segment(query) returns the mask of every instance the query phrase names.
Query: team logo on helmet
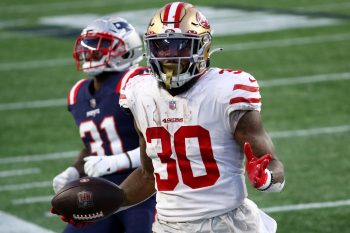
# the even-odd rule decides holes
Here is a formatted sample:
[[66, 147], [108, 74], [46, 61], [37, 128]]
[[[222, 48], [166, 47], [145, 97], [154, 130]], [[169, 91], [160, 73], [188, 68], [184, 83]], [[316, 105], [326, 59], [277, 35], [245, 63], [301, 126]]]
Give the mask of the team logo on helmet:
[[173, 29], [167, 29], [166, 28], [165, 33], [175, 33], [175, 30]]
[[114, 25], [116, 29], [121, 30], [123, 29], [127, 32], [132, 30], [131, 26], [129, 26], [131, 25], [127, 23], [122, 21], [118, 21], [120, 22], [114, 22], [113, 25]]
[[197, 11], [196, 14], [196, 18], [199, 24], [206, 29], [209, 29], [210, 27], [210, 25], [208, 21], [204, 15], [199, 11]]
[[85, 191], [78, 192], [77, 194], [78, 208], [88, 208], [93, 206], [93, 196], [91, 192], [87, 191], [83, 190]]

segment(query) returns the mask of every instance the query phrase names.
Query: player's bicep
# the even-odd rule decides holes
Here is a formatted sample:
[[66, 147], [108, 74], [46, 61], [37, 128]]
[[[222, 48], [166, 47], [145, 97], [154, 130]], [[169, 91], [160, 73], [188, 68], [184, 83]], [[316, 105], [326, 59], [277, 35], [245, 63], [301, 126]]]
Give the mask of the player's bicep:
[[[257, 157], [267, 154], [275, 155], [275, 150], [271, 139], [263, 127], [262, 121], [261, 119], [260, 112], [256, 111], [246, 111], [244, 115], [240, 117], [240, 118], [235, 128], [234, 134], [234, 138], [239, 145], [243, 148], [245, 142], [249, 142], [254, 152]], [[232, 119], [231, 124], [235, 123]]]

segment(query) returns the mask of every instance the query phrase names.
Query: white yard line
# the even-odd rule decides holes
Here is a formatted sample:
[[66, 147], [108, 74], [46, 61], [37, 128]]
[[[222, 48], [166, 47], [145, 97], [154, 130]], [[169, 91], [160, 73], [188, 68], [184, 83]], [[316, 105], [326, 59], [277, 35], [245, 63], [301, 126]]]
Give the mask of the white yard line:
[[42, 69], [44, 66], [45, 68], [50, 67], [71, 66], [74, 66], [74, 62], [73, 59], [67, 59], [53, 59], [37, 60], [21, 62], [1, 63], [0, 64], [0, 71], [22, 70], [25, 69]]
[[290, 85], [294, 85], [310, 83], [325, 82], [335, 81], [350, 80], [350, 72], [345, 72], [343, 73], [338, 73], [324, 74], [308, 76], [293, 77], [287, 78], [281, 78], [263, 81], [259, 81], [260, 86], [263, 87], [285, 86]]
[[41, 203], [45, 202], [49, 203], [53, 197], [54, 196], [51, 195], [47, 196], [38, 196], [30, 197], [19, 199], [14, 199], [10, 202], [12, 202], [12, 204], [17, 205], [32, 204], [37, 203]]
[[24, 102], [2, 103], [0, 103], [0, 111], [14, 110], [29, 109], [41, 108], [52, 107], [63, 106], [67, 105], [67, 99], [61, 98], [63, 99], [53, 99], [43, 100]]
[[341, 125], [343, 126], [329, 127], [318, 128], [306, 129], [295, 130], [285, 131], [277, 131], [269, 133], [272, 139], [273, 138], [281, 138], [300, 137], [328, 134], [343, 133], [350, 132], [350, 125]]
[[38, 162], [49, 160], [56, 160], [68, 158], [72, 158], [76, 157], [79, 153], [78, 151], [64, 151], [66, 152], [61, 152], [45, 154], [37, 155], [31, 155], [15, 156], [0, 158], [0, 164], [5, 164], [20, 163], [33, 162], [40, 161]]
[[1, 185], [0, 188], [0, 194], [1, 192], [10, 191], [27, 190], [29, 189], [42, 188], [52, 187], [52, 181], [42, 181], [40, 182], [30, 182], [19, 184]]
[[[13, 32], [2, 32], [0, 35], [0, 40], [4, 40], [18, 38], [24, 38], [22, 39], [29, 37], [38, 37], [38, 34], [33, 33], [29, 33]], [[1, 29], [1, 25], [0, 23], [0, 27]]]
[[0, 211], [0, 220], [1, 218], [0, 225], [0, 232], [5, 233], [54, 233], [53, 231], [46, 229], [32, 223], [28, 222], [10, 214]]
[[25, 168], [27, 169], [22, 169], [10, 170], [0, 171], [0, 178], [7, 177], [16, 176], [20, 176], [33, 174], [37, 174], [41, 172], [42, 171], [38, 168]]
[[308, 37], [303, 37], [287, 39], [276, 40], [272, 40], [256, 42], [252, 42], [236, 43], [228, 44], [214, 45], [214, 47], [220, 47], [224, 48], [223, 52], [228, 51], [238, 51], [242, 50], [261, 49], [279, 47], [284, 47], [304, 45], [320, 43], [346, 41], [350, 40], [350, 33], [344, 33], [346, 34], [323, 35]]
[[[259, 81], [260, 86], [265, 88], [268, 87], [294, 85], [309, 83], [327, 82], [334, 81], [350, 80], [350, 72], [346, 72], [342, 73], [338, 73], [326, 74], [307, 76], [295, 77], [285, 78], [281, 78], [263, 81]], [[4, 103], [0, 103], [0, 111], [17, 110], [37, 108], [53, 107], [66, 105], [67, 99], [50, 99], [48, 100], [43, 100], [24, 102]], [[1, 164], [1, 159], [0, 162]]]
[[[0, 29], [12, 27], [26, 26], [28, 23], [28, 21], [24, 19], [18, 19], [14, 20], [0, 20]], [[21, 36], [16, 36], [18, 37], [14, 37], [17, 38], [21, 38]], [[0, 38], [4, 36], [2, 35], [1, 35]]]
[[330, 202], [307, 203], [291, 205], [286, 205], [276, 206], [263, 208], [261, 209], [268, 213], [281, 212], [297, 211], [304, 210], [312, 209], [327, 208], [332, 208], [336, 207], [349, 206], [350, 204], [350, 199], [346, 200], [342, 200]]

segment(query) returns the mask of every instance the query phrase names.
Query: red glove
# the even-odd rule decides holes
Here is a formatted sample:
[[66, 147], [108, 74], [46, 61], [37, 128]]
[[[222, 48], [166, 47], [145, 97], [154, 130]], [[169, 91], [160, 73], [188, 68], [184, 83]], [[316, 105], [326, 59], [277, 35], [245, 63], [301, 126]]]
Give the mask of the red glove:
[[85, 222], [77, 221], [72, 218], [67, 218], [67, 217], [62, 215], [56, 210], [52, 207], [51, 207], [50, 211], [53, 215], [54, 214], [61, 216], [61, 220], [70, 224], [76, 227], [80, 227], [79, 228], [87, 226], [93, 224], [93, 222]]
[[246, 156], [246, 169], [248, 176], [249, 180], [253, 187], [258, 189], [261, 190], [265, 190], [271, 186], [272, 180], [271, 172], [267, 169], [267, 167], [269, 163], [272, 158], [272, 154], [266, 154], [259, 158], [254, 155], [250, 145], [247, 141], [244, 145], [244, 152]]

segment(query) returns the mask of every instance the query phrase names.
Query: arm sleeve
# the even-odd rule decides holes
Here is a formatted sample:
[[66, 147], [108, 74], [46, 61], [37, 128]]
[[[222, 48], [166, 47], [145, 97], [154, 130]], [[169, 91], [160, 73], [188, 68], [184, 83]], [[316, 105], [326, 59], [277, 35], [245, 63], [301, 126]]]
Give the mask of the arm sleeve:
[[111, 168], [111, 171], [121, 171], [126, 169], [130, 169], [139, 167], [141, 163], [140, 160], [140, 149], [138, 146], [138, 148], [125, 152], [119, 154], [113, 155], [108, 156]]
[[136, 149], [125, 152], [126, 156], [128, 156], [128, 158], [130, 162], [130, 168], [134, 168], [139, 167], [141, 163], [140, 162], [140, 149], [139, 147], [137, 148]]
[[230, 97], [228, 101], [228, 105], [227, 110], [230, 112], [238, 110], [254, 110], [261, 111], [261, 99], [260, 88], [257, 81], [254, 77], [247, 73], [242, 73], [241, 75], [237, 75], [232, 86], [232, 91]]
[[222, 93], [223, 97], [225, 116], [225, 123], [228, 129], [232, 132], [234, 132], [238, 122], [245, 112], [253, 110], [261, 112], [261, 101], [260, 88], [257, 81], [254, 77], [247, 73], [243, 72], [240, 73], [227, 75], [225, 85], [222, 89], [224, 90]]

